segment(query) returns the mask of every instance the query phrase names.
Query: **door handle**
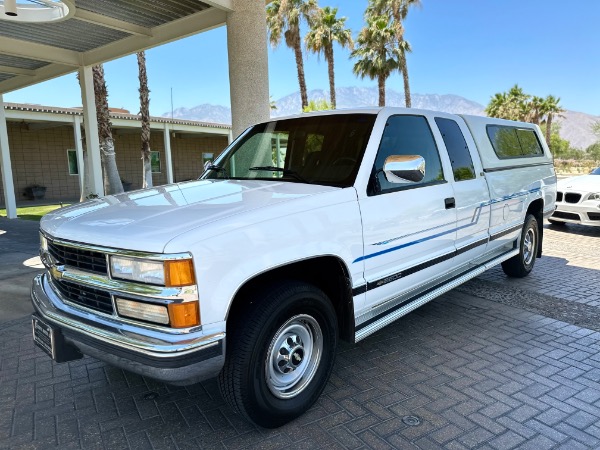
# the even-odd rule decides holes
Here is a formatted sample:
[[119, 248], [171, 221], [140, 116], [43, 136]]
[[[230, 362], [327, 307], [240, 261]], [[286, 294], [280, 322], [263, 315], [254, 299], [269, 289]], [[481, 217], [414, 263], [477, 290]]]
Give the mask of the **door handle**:
[[455, 199], [454, 197], [452, 197], [444, 199], [446, 209], [450, 209], [455, 208], [456, 204]]

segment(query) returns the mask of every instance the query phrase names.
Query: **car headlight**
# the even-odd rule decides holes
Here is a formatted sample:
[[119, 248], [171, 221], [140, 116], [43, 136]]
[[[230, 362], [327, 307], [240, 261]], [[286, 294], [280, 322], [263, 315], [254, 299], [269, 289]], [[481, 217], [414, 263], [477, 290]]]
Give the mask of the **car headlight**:
[[174, 287], [189, 286], [195, 284], [195, 280], [192, 259], [168, 260], [163, 261], [157, 260], [151, 260], [117, 256], [110, 256], [110, 264], [111, 276], [114, 278], [170, 287]]
[[596, 192], [598, 193], [592, 193], [588, 196], [588, 200], [600, 201], [600, 192]]

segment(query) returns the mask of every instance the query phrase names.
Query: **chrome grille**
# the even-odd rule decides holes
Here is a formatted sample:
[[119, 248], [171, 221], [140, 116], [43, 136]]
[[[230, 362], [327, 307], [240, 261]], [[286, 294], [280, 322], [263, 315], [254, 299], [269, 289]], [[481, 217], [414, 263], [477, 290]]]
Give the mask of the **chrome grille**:
[[106, 255], [100, 252], [93, 251], [62, 245], [48, 240], [48, 250], [49, 252], [58, 264], [74, 267], [79, 269], [104, 275], [107, 275], [107, 270]]
[[59, 293], [67, 300], [78, 305], [108, 314], [113, 314], [114, 310], [110, 294], [108, 292], [90, 287], [65, 281], [53, 280], [53, 283]]

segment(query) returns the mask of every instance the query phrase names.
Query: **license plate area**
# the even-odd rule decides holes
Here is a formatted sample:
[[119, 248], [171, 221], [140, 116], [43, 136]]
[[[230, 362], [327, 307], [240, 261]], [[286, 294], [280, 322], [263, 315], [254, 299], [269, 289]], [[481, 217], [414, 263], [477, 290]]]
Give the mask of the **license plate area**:
[[33, 340], [36, 346], [41, 349], [57, 363], [65, 362], [82, 358], [83, 356], [75, 346], [67, 343], [59, 329], [54, 328], [42, 320], [39, 316], [32, 315], [32, 326]]

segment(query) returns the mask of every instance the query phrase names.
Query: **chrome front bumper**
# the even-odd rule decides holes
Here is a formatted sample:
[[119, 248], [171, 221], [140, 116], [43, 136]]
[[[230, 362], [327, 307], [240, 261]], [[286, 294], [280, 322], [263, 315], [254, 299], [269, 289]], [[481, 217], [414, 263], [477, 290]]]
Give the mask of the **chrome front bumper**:
[[132, 324], [107, 315], [97, 314], [93, 311], [63, 301], [54, 291], [49, 283], [48, 274], [42, 274], [34, 278], [31, 293], [32, 302], [36, 314], [49, 324], [61, 331], [67, 342], [77, 347], [81, 352], [121, 368], [168, 383], [181, 385], [194, 383], [217, 376], [224, 363], [225, 347], [225, 332], [209, 333], [200, 326], [190, 330], [167, 330], [156, 327]]

